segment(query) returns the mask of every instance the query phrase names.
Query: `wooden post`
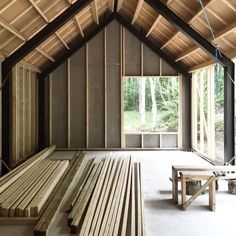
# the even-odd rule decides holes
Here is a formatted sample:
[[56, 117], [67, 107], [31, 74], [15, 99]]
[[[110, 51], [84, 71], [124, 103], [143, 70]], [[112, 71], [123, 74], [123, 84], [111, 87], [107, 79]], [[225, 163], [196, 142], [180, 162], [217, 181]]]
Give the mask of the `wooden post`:
[[70, 106], [71, 94], [71, 71], [70, 58], [68, 58], [67, 61], [67, 111], [68, 115], [67, 120], [67, 131], [68, 129], [67, 136], [68, 140], [67, 147], [70, 148], [71, 144], [70, 146], [71, 140], [71, 110]]
[[178, 114], [178, 148], [182, 148], [182, 137], [183, 135], [182, 136], [183, 119], [182, 115], [183, 109], [183, 97], [182, 99], [183, 93], [183, 80], [182, 76], [180, 76], [178, 77], [179, 89], [179, 97]]
[[207, 72], [208, 72], [207, 76], [208, 84], [208, 121], [207, 119], [208, 127], [208, 158], [212, 160], [216, 159], [215, 158], [215, 88], [214, 90], [215, 86], [214, 70], [214, 66], [209, 66]]
[[52, 78], [53, 80], [52, 74], [49, 74], [49, 144], [52, 145], [52, 98], [53, 100], [52, 93]]
[[86, 148], [89, 148], [89, 85], [88, 80], [89, 82], [88, 78], [89, 74], [88, 67], [88, 43], [86, 43]]
[[16, 66], [12, 68], [12, 91], [11, 98], [12, 96], [11, 109], [11, 124], [12, 122], [11, 129], [11, 147], [12, 145], [11, 152], [11, 160], [14, 164], [17, 160], [17, 155], [16, 153], [18, 140], [17, 139], [17, 102], [18, 98], [17, 93], [17, 64]]
[[121, 59], [120, 57], [121, 65], [121, 70], [120, 83], [120, 87], [121, 93], [120, 91], [121, 96], [120, 100], [121, 106], [120, 110], [121, 112], [121, 148], [125, 148], [126, 144], [125, 143], [124, 124], [124, 94], [123, 81], [125, 74], [125, 28], [121, 26], [120, 29], [120, 43]]
[[107, 53], [106, 41], [107, 43], [106, 38], [106, 28], [104, 28], [104, 138], [105, 136], [104, 145], [106, 149], [107, 147], [107, 58], [106, 51]]
[[200, 86], [199, 91], [200, 107], [200, 152], [203, 153], [204, 153], [204, 122], [203, 124], [204, 120], [204, 82], [203, 73], [201, 70], [200, 75]]

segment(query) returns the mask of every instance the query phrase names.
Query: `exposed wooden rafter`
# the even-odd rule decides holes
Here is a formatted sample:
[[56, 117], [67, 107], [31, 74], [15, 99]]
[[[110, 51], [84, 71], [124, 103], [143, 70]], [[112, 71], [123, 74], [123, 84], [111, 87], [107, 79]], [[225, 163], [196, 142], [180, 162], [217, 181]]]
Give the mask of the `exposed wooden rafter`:
[[[217, 40], [221, 39], [221, 38], [230, 33], [234, 30], [236, 29], [236, 22], [235, 22], [230, 25], [229, 25], [223, 29], [215, 35], [216, 39]], [[177, 61], [181, 60], [193, 53], [199, 50], [199, 47], [195, 46], [194, 46], [190, 48], [176, 58], [176, 62]], [[213, 42], [213, 40], [211, 36], [208, 40], [209, 41]]]
[[222, 0], [230, 9], [234, 11], [235, 14], [236, 12], [236, 7], [235, 0]]
[[219, 16], [218, 17], [218, 13], [217, 15], [216, 13], [213, 9], [207, 8], [207, 11], [212, 15], [219, 21], [223, 24], [226, 25], [227, 25], [227, 22]]
[[37, 47], [36, 50], [46, 57], [48, 60], [49, 58], [49, 60], [54, 62], [55, 60], [51, 57], [53, 56], [51, 56], [45, 51], [41, 48]]
[[[49, 23], [50, 22], [43, 12], [33, 0], [29, 0], [29, 1], [32, 5], [34, 8], [45, 21], [47, 23]], [[66, 43], [59, 34], [60, 33], [56, 32], [55, 33], [60, 41], [61, 41], [66, 48], [69, 49], [68, 45]], [[72, 4], [71, 2], [70, 4]]]
[[4, 72], [4, 76], [7, 76], [7, 74], [13, 66], [31, 52], [39, 45], [48, 38], [56, 31], [67, 22], [72, 18], [81, 10], [88, 5], [91, 1], [92, 0], [81, 0], [76, 2], [59, 15], [39, 32], [24, 44], [16, 51], [3, 62], [2, 67]]
[[139, 15], [142, 8], [142, 6], [144, 2], [144, 0], [139, 0], [136, 7], [134, 15], [132, 20], [132, 24], [134, 24], [136, 20], [137, 20]]
[[[188, 24], [191, 25], [196, 18], [200, 16], [202, 13], [202, 8], [199, 8], [198, 12], [196, 12], [192, 18], [188, 21]], [[163, 49], [176, 37], [181, 33], [178, 30], [170, 39], [166, 41], [167, 42], [163, 44], [162, 49]], [[205, 4], [204, 6], [206, 9], [208, 5], [214, 1], [216, 0], [207, 0], [209, 1], [205, 1], [204, 4]]]
[[[157, 18], [152, 25], [149, 30], [147, 34], [146, 33], [146, 37], [148, 37], [157, 25], [161, 19], [162, 17], [163, 16], [159, 14]], [[168, 5], [166, 6], [169, 6], [173, 0], [168, 0], [166, 4]]]
[[124, 0], [118, 0], [117, 3], [117, 7], [116, 11], [119, 12], [123, 5]]
[[[0, 17], [0, 25], [2, 25], [5, 29], [9, 31], [14, 35], [20, 39], [24, 42], [28, 41], [27, 40], [27, 39], [22, 33], [12, 26], [5, 21]], [[54, 61], [54, 59], [46, 52], [42, 49], [38, 48], [35, 49], [47, 58], [52, 61]]]
[[44, 78], [59, 66], [68, 58], [70, 57], [78, 50], [82, 47], [88, 42], [96, 35], [114, 19], [115, 13], [111, 13], [113, 14], [107, 15], [103, 20], [102, 18], [99, 25], [89, 31], [88, 32], [83, 38], [78, 38], [78, 37], [73, 40], [70, 45], [71, 45], [69, 50], [65, 50], [59, 54], [56, 58], [55, 62], [51, 63], [48, 63], [43, 67], [42, 72], [39, 76], [40, 78]]
[[[185, 22], [170, 9], [165, 5], [162, 2], [153, 0], [145, 0], [149, 5], [153, 7], [156, 11], [164, 17], [171, 23], [179, 30], [189, 38], [198, 46], [202, 49], [210, 56], [215, 59], [215, 54], [216, 48], [197, 32], [188, 24]], [[229, 67], [233, 66], [233, 64], [231, 60], [222, 53], [222, 57], [219, 59], [219, 63], [223, 66], [229, 66]]]
[[115, 0], [108, 0], [108, 7], [112, 13], [113, 11], [114, 13], [115, 1]]
[[78, 18], [75, 16], [74, 19], [74, 23], [76, 26], [81, 36], [84, 37], [84, 33]]
[[187, 70], [183, 65], [179, 64], [177, 64], [171, 56], [162, 51], [159, 47], [146, 37], [144, 33], [140, 32], [133, 26], [132, 26], [131, 22], [129, 22], [124, 18], [118, 14], [115, 16], [119, 23], [129, 30], [130, 32], [155, 53], [164, 60], [173, 68], [179, 73], [180, 73], [187, 77], [190, 77], [190, 75], [187, 71]]
[[90, 5], [93, 18], [94, 22], [98, 25], [99, 23], [99, 19], [97, 6], [97, 2], [98, 1], [94, 0], [93, 1]]
[[1, 16], [0, 18], [0, 25], [7, 30], [23, 41], [26, 41], [26, 39], [24, 35], [12, 26], [5, 21]]

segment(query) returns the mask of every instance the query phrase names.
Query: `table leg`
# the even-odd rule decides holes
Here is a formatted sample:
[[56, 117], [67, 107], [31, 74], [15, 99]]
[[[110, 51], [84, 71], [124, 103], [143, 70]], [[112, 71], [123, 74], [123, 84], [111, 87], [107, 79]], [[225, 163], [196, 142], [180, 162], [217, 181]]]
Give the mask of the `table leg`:
[[176, 170], [172, 167], [172, 198], [175, 204], [176, 202], [178, 205], [178, 175]]
[[185, 209], [184, 206], [186, 202], [186, 180], [182, 175], [181, 177], [181, 203], [182, 209]]
[[215, 211], [216, 199], [215, 200], [216, 192], [216, 182], [215, 177], [214, 179], [209, 185], [209, 207], [211, 211]]

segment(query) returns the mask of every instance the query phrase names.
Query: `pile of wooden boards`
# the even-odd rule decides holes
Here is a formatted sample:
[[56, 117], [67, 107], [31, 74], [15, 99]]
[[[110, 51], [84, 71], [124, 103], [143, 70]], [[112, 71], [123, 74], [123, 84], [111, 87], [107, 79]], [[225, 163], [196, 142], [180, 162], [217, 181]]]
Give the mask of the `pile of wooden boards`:
[[71, 232], [75, 233], [79, 232], [79, 235], [100, 235], [104, 236], [108, 235], [141, 236], [145, 235], [144, 223], [142, 185], [141, 170], [141, 164], [133, 161], [132, 157], [108, 157], [99, 162], [89, 161], [81, 178], [80, 182], [77, 187], [74, 199], [73, 199], [70, 213], [68, 217], [68, 224], [71, 228]]
[[52, 153], [55, 149], [55, 147], [50, 147], [45, 149], [34, 157], [11, 172], [7, 175], [0, 179], [0, 217], [38, 217], [40, 212], [47, 200], [50, 195], [65, 171], [69, 165], [69, 161], [67, 160], [58, 161], [46, 159], [46, 157]]

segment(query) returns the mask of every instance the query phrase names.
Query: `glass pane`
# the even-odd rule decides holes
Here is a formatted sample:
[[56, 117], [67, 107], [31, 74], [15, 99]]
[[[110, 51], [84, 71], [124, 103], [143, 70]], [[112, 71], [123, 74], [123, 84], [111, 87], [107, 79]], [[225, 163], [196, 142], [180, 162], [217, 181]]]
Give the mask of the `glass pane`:
[[218, 65], [215, 69], [215, 119], [215, 148], [216, 162], [219, 163], [224, 163], [224, 70], [222, 66]]
[[124, 77], [124, 129], [125, 133], [155, 132], [178, 132], [178, 127], [179, 87], [178, 78], [174, 77], [163, 78], [155, 77]]

